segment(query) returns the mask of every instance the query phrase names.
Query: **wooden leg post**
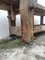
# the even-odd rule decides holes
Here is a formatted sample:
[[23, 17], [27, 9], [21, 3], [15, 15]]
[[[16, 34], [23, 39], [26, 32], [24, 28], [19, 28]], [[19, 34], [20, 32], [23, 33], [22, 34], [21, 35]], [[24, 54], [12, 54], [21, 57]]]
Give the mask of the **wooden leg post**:
[[16, 23], [16, 16], [13, 10], [13, 6], [11, 4], [11, 8], [9, 12], [8, 10], [8, 14], [9, 24], [10, 35], [15, 34], [14, 30], [12, 29], [15, 29]]
[[32, 41], [31, 40], [31, 39], [33, 36], [33, 19], [34, 15], [32, 14], [34, 14], [34, 10], [32, 10], [28, 9], [28, 4], [27, 6], [26, 0], [20, 0], [20, 8], [21, 20], [21, 26], [22, 36], [22, 40], [26, 42]]

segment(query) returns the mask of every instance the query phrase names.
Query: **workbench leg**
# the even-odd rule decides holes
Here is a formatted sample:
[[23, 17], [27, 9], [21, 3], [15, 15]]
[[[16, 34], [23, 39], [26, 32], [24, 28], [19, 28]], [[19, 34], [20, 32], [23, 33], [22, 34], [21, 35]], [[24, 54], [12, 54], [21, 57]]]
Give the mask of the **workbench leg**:
[[[20, 4], [20, 8], [21, 20], [21, 27], [22, 37], [22, 41], [28, 42], [31, 41], [32, 37], [33, 39], [33, 31], [34, 19], [34, 9], [30, 10], [29, 8], [28, 10], [28, 5], [25, 5], [28, 3], [25, 3], [26, 0], [22, 0], [21, 0]], [[23, 2], [21, 1], [25, 1]]]

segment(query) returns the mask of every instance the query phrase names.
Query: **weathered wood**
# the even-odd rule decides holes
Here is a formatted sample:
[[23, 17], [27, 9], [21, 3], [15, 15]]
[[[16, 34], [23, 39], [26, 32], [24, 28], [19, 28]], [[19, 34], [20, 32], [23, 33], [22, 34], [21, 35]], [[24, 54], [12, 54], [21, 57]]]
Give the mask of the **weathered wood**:
[[8, 15], [7, 18], [8, 16], [9, 26], [9, 30], [11, 36], [11, 16], [9, 15], [11, 15], [10, 11], [8, 11]]
[[16, 15], [14, 14], [15, 19], [12, 20], [12, 18], [11, 13], [12, 15], [11, 11], [8, 11], [8, 15], [9, 23], [9, 27], [10, 35], [12, 35], [13, 34], [12, 27], [15, 27], [16, 25]]
[[13, 21], [15, 19], [15, 15], [13, 7], [13, 5], [10, 6], [11, 10], [11, 17]]
[[18, 27], [14, 26], [16, 27], [11, 27], [11, 34], [19, 36], [21, 36], [21, 27]]
[[5, 4], [1, 4], [0, 7], [0, 9], [5, 10], [10, 10], [10, 7], [9, 6]]
[[35, 7], [36, 8], [43, 10], [45, 10], [45, 6], [39, 5], [41, 4], [36, 4]]
[[40, 25], [36, 25], [38, 26], [34, 26], [34, 33], [42, 32], [42, 26]]
[[34, 10], [29, 10], [28, 7], [27, 0], [20, 0], [20, 8], [21, 20], [21, 26], [22, 36], [22, 40], [26, 41], [27, 42], [31, 41], [31, 39], [33, 36], [33, 20], [34, 14], [33, 16]]
[[41, 16], [41, 25], [43, 25], [43, 16]]
[[36, 15], [45, 16], [45, 10], [42, 10], [38, 8], [35, 8], [34, 11], [34, 15]]

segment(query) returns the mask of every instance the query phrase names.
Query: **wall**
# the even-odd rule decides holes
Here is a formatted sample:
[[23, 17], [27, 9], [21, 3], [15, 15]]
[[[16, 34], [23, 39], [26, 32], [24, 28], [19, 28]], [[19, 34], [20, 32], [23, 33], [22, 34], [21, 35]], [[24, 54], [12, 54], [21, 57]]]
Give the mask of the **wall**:
[[45, 6], [45, 0], [37, 0], [37, 3], [43, 6]]
[[9, 24], [7, 16], [8, 16], [8, 12], [3, 10], [0, 10], [0, 39], [4, 38], [9, 37]]

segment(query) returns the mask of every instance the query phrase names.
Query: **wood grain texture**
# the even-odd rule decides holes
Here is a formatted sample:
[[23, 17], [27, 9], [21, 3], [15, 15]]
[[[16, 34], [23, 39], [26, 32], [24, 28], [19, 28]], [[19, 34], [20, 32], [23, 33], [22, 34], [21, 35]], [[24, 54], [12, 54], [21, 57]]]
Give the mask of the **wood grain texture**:
[[[22, 2], [22, 0], [21, 1], [20, 4], [20, 8], [21, 20], [21, 28], [22, 36], [22, 40], [26, 41], [27, 42], [31, 41], [31, 39], [33, 36], [33, 11], [31, 9], [31, 12], [28, 8], [27, 0], [24, 1], [25, 0], [23, 0], [23, 2]], [[26, 3], [22, 3], [24, 2], [25, 2]]]

